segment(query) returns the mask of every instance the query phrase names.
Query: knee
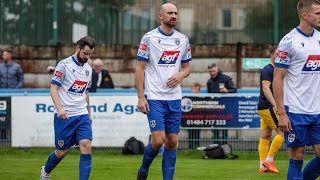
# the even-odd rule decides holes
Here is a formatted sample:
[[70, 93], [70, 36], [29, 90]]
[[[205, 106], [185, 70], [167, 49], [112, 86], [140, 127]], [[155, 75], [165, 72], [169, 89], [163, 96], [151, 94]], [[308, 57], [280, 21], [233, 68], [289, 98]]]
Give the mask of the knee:
[[161, 149], [159, 148], [163, 145], [164, 141], [162, 138], [157, 138], [153, 139], [153, 141], [151, 143], [154, 149]]
[[296, 160], [303, 160], [304, 154], [304, 152], [298, 151], [294, 152], [290, 152], [290, 158]]
[[69, 151], [67, 150], [55, 150], [55, 155], [56, 155], [58, 159], [62, 159], [66, 156]]
[[166, 140], [165, 147], [168, 149], [175, 150], [177, 146], [177, 140], [168, 140], [167, 142]]
[[81, 140], [79, 143], [81, 153], [83, 153], [87, 154], [91, 153], [91, 141], [89, 140]]

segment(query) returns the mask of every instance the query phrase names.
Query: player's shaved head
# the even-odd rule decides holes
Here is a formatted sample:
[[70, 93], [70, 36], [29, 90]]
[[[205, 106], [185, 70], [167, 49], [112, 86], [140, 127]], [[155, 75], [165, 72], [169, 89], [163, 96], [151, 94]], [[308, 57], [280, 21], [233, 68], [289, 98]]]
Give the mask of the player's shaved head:
[[174, 10], [177, 11], [177, 9], [175, 5], [171, 3], [166, 3], [162, 5], [160, 9], [160, 12], [159, 13], [161, 14], [168, 11], [172, 9], [176, 9]]
[[320, 5], [320, 1], [318, 0], [300, 0], [297, 5], [297, 10], [299, 14], [308, 12], [312, 6], [313, 5]]

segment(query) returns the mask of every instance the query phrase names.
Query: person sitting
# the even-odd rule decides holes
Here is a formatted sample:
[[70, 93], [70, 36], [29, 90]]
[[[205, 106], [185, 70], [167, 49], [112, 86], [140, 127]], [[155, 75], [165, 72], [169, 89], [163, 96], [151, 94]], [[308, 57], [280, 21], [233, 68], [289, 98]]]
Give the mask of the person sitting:
[[92, 85], [89, 91], [90, 92], [96, 92], [96, 89], [99, 88], [114, 88], [113, 80], [112, 80], [111, 76], [107, 70], [105, 69], [103, 69], [103, 63], [101, 59], [97, 59], [93, 61], [93, 65], [92, 80]]

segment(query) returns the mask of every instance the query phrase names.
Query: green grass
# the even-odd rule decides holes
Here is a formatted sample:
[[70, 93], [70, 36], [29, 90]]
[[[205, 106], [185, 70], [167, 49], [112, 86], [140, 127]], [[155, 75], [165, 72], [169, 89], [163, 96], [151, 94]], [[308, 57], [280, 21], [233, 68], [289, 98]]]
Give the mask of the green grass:
[[[201, 159], [201, 152], [193, 152], [179, 152], [178, 154], [175, 175], [175, 180], [204, 180], [208, 179], [245, 180], [282, 179], [286, 179], [286, 174], [288, 163], [288, 152], [283, 152], [276, 155], [276, 165], [280, 172], [279, 174], [268, 173], [258, 174], [259, 159], [257, 153], [237, 153], [240, 159], [232, 160], [211, 160]], [[48, 156], [52, 149], [0, 149], [0, 179], [11, 180], [39, 179], [39, 168], [46, 162]], [[142, 155], [134, 156], [126, 156], [122, 155], [118, 152], [102, 151], [97, 150], [93, 152], [93, 165], [90, 178], [92, 180], [134, 180], [142, 159]], [[78, 179], [78, 169], [79, 153], [77, 149], [72, 149], [70, 153], [64, 158], [51, 174], [51, 180], [74, 180]], [[158, 156], [154, 161], [149, 172], [148, 179], [153, 180], [162, 180], [161, 167], [162, 156]], [[305, 162], [310, 159], [313, 155], [306, 155]]]

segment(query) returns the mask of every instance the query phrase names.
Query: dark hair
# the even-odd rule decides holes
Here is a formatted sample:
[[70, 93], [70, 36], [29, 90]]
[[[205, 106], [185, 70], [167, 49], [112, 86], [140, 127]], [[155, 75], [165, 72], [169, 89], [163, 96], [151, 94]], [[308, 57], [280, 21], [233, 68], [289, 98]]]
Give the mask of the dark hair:
[[2, 53], [5, 52], [7, 52], [11, 54], [12, 56], [13, 52], [13, 51], [9, 49], [4, 49]]
[[270, 48], [270, 54], [272, 54], [277, 50], [277, 46], [274, 46]]
[[217, 67], [217, 64], [215, 63], [211, 63], [213, 64], [208, 65], [208, 69], [210, 69], [214, 67]]
[[313, 4], [318, 5], [320, 5], [320, 1], [318, 0], [300, 0], [297, 5], [297, 10], [299, 14], [303, 8], [310, 8]]
[[77, 44], [80, 48], [81, 49], [85, 49], [83, 48], [87, 45], [91, 48], [89, 49], [93, 49], [95, 46], [95, 41], [92, 37], [88, 36], [86, 36], [77, 41], [76, 46]]

